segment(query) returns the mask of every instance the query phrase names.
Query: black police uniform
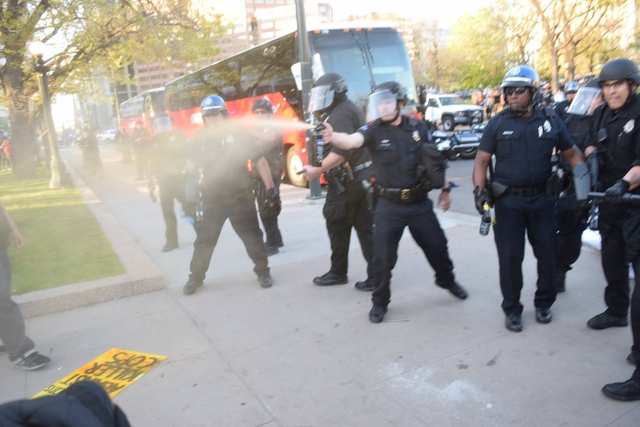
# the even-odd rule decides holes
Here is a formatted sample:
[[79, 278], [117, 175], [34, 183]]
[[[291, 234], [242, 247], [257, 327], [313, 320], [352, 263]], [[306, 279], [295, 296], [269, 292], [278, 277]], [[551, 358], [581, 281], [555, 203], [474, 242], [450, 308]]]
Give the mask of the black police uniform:
[[[602, 265], [608, 285], [605, 289], [604, 297], [607, 308], [606, 313], [617, 318], [626, 318], [630, 302], [629, 297], [628, 262], [632, 262], [637, 278], [640, 277], [640, 208], [622, 204], [600, 203], [599, 229], [602, 239]], [[626, 105], [617, 113], [613, 113], [606, 104], [596, 109], [592, 117], [588, 145], [596, 146], [601, 150], [600, 183], [603, 190], [608, 189], [618, 180], [623, 178], [632, 166], [640, 165], [640, 97], [633, 93]], [[633, 297], [632, 322], [635, 326], [634, 331], [634, 344], [636, 360], [640, 360], [640, 286], [635, 286]], [[604, 131], [607, 139], [598, 144], [598, 139], [602, 139]], [[631, 193], [640, 194], [640, 189], [635, 189]]]
[[556, 104], [554, 108], [556, 113], [561, 119], [565, 123], [568, 117], [568, 113], [567, 112], [571, 104], [567, 99]]
[[538, 279], [534, 302], [537, 309], [549, 309], [556, 299], [556, 290], [554, 281], [556, 242], [555, 198], [546, 194], [546, 183], [552, 173], [552, 153], [555, 147], [561, 151], [572, 148], [573, 144], [564, 124], [553, 113], [550, 118], [536, 106], [531, 117], [518, 117], [509, 110], [503, 111], [490, 120], [486, 126], [479, 147], [484, 152], [495, 154], [496, 160], [494, 180], [509, 187], [508, 192], [495, 201], [495, 223], [494, 231], [500, 266], [500, 283], [503, 296], [502, 307], [506, 315], [521, 314], [523, 309], [520, 299], [523, 284], [522, 269], [525, 245], [525, 230], [538, 262]]
[[151, 140], [151, 158], [155, 167], [155, 174], [158, 181], [160, 202], [166, 227], [165, 235], [167, 244], [178, 246], [177, 223], [174, 206], [175, 199], [184, 207], [186, 200], [185, 188], [186, 176], [183, 172], [186, 164], [187, 148], [187, 141], [185, 135], [179, 131], [173, 130], [156, 134]]
[[[372, 176], [371, 157], [368, 149], [363, 147], [353, 150], [342, 150], [331, 146], [330, 150], [345, 158], [353, 174], [352, 180], [347, 177], [341, 167], [327, 171], [328, 190], [323, 211], [331, 244], [331, 267], [330, 272], [338, 276], [346, 276], [348, 271], [348, 261], [351, 233], [352, 227], [356, 230], [363, 255], [367, 263], [367, 274], [369, 282], [373, 280], [373, 215], [368, 206], [367, 193], [362, 184], [363, 180], [370, 181]], [[346, 98], [335, 106], [326, 119], [336, 132], [353, 133], [365, 123], [364, 113], [356, 105]]]
[[[565, 167], [565, 174], [566, 188], [561, 195], [556, 204], [557, 234], [557, 259], [556, 276], [559, 280], [563, 279], [566, 272], [572, 269], [572, 264], [576, 262], [580, 254], [582, 243], [582, 235], [587, 226], [589, 208], [576, 200], [574, 187], [572, 183], [571, 172], [563, 158], [559, 159]], [[586, 147], [586, 141], [588, 134], [590, 116], [571, 114], [566, 114], [565, 126], [574, 143], [582, 152]]]
[[200, 285], [204, 280], [215, 247], [225, 222], [229, 219], [233, 228], [243, 242], [249, 256], [255, 264], [254, 271], [259, 277], [269, 274], [268, 263], [256, 212], [252, 178], [247, 166], [248, 159], [254, 164], [263, 156], [261, 149], [246, 132], [221, 133], [211, 128], [205, 128], [196, 134], [189, 153], [189, 158], [200, 166], [202, 171], [201, 190], [202, 218], [195, 223], [197, 237], [194, 243], [194, 251], [190, 267], [191, 272], [189, 281]]
[[377, 201], [374, 217], [374, 265], [376, 289], [372, 295], [373, 306], [387, 307], [390, 301], [390, 281], [397, 259], [397, 249], [404, 230], [407, 225], [415, 241], [422, 249], [429, 263], [435, 271], [436, 285], [449, 290], [455, 284], [452, 261], [449, 256], [446, 237], [433, 211], [433, 202], [429, 199], [418, 178], [418, 167], [421, 163], [420, 147], [423, 142], [432, 140], [425, 123], [403, 115], [401, 122], [398, 126], [382, 123], [380, 119], [357, 130], [364, 136], [364, 146], [368, 147], [371, 153], [376, 184], [380, 194]]
[[[278, 216], [264, 215], [263, 205], [265, 201], [266, 187], [256, 170], [254, 176], [256, 187], [257, 200], [260, 214], [260, 218], [264, 227], [266, 236], [266, 242], [265, 244], [267, 248], [278, 248], [283, 246], [282, 236], [278, 226]], [[271, 176], [275, 187], [279, 190], [281, 182], [282, 168], [282, 151], [283, 139], [281, 134], [278, 134], [275, 139], [268, 146], [263, 147], [264, 155], [271, 172]]]

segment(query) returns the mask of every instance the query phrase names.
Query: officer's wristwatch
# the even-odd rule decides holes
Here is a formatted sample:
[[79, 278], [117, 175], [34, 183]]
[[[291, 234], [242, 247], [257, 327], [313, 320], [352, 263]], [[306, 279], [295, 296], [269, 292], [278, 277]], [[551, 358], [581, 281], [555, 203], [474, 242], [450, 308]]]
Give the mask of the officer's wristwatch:
[[450, 191], [454, 188], [451, 182], [448, 183], [450, 184], [446, 187], [443, 187], [442, 190], [444, 192], [448, 192], [446, 193], [452, 192]]

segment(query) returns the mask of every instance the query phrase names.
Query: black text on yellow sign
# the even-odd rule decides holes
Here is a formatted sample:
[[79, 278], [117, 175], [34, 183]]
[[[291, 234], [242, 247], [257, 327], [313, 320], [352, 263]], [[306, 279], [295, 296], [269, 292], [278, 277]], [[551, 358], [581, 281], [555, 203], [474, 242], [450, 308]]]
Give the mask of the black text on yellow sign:
[[143, 353], [120, 349], [111, 349], [74, 372], [68, 375], [34, 396], [32, 398], [58, 394], [76, 382], [86, 380], [94, 381], [102, 385], [109, 395], [113, 397], [165, 360], [167, 356]]

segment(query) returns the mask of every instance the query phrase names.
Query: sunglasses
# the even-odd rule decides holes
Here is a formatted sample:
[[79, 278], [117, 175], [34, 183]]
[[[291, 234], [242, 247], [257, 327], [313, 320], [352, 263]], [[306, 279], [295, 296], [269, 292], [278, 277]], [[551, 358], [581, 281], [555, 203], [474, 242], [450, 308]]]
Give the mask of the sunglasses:
[[618, 81], [600, 83], [600, 86], [602, 90], [607, 91], [615, 88], [616, 89], [620, 87], [628, 81], [625, 80], [616, 80]]
[[504, 89], [504, 91], [505, 93], [510, 96], [514, 94], [519, 95], [521, 95], [525, 93], [527, 89], [526, 87], [508, 87]]

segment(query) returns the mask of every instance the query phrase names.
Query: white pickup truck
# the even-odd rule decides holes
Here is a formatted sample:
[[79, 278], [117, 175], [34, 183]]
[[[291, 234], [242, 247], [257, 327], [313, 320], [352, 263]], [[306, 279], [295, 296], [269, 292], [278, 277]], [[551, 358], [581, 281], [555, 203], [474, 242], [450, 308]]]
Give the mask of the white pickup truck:
[[429, 121], [436, 125], [441, 124], [444, 131], [453, 131], [456, 125], [469, 125], [483, 123], [483, 108], [471, 104], [467, 104], [462, 100], [453, 94], [429, 94], [426, 101], [425, 120]]

